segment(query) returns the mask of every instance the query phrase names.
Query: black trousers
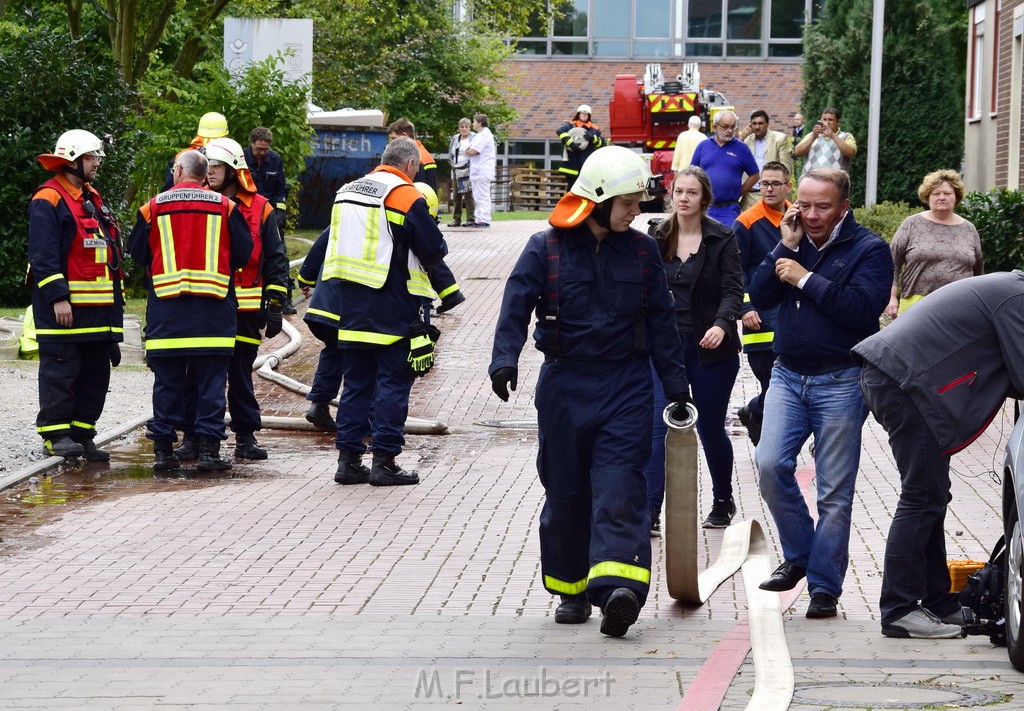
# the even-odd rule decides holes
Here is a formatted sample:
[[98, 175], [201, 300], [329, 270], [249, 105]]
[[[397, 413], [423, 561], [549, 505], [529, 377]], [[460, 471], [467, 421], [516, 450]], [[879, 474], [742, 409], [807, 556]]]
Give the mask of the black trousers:
[[43, 340], [39, 342], [39, 367], [38, 382], [40, 407], [36, 421], [37, 431], [45, 441], [69, 434], [76, 440], [92, 438], [95, 434], [95, 425], [103, 410], [110, 379], [110, 341], [68, 341], [58, 342]]
[[865, 364], [861, 374], [861, 388], [866, 402], [876, 419], [889, 434], [889, 442], [900, 474], [901, 490], [895, 513], [887, 538], [879, 608], [882, 624], [891, 624], [921, 606], [941, 617], [959, 609], [958, 595], [951, 593], [944, 534], [944, 521], [948, 504], [951, 499], [949, 470], [951, 457], [942, 455], [938, 443], [914, 402], [890, 377], [873, 366]]
[[750, 400], [748, 407], [751, 413], [759, 418], [763, 416], [764, 404], [764, 399], [770, 384], [773, 365], [776, 359], [776, 354], [771, 350], [765, 350], [751, 351], [746, 353], [748, 363], [752, 372], [760, 385], [760, 393]]
[[[181, 355], [175, 356], [148, 357], [148, 364], [154, 375], [153, 406], [153, 417], [148, 423], [148, 438], [158, 442], [173, 442], [177, 439], [175, 429], [183, 429], [187, 419], [194, 422], [194, 433], [199, 437], [220, 440], [226, 439], [224, 419], [226, 404], [225, 392], [230, 356]], [[186, 415], [186, 400], [191, 390], [196, 400], [194, 414]], [[195, 385], [190, 387], [186, 381], [186, 371], [194, 375]]]

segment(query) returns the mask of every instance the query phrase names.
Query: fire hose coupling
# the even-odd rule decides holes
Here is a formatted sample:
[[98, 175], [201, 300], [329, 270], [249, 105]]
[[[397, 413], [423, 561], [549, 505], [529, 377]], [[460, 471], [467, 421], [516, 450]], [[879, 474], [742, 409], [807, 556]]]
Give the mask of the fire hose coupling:
[[698, 417], [698, 412], [695, 406], [691, 403], [685, 404], [685, 418], [681, 419], [677, 419], [677, 412], [678, 408], [677, 403], [669, 403], [663, 412], [663, 420], [667, 427], [671, 429], [683, 431], [692, 429], [696, 424]]

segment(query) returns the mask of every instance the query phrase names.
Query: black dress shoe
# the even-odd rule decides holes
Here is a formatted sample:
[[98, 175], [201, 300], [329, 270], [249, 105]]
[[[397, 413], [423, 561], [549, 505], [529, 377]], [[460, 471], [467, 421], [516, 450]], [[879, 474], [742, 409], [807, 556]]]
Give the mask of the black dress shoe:
[[770, 578], [766, 580], [759, 585], [760, 589], [779, 592], [789, 590], [795, 587], [799, 581], [805, 577], [806, 573], [806, 569], [786, 561], [784, 561], [773, 573]]
[[556, 623], [563, 624], [580, 624], [585, 623], [592, 613], [592, 606], [584, 593], [579, 595], [561, 595], [561, 602], [555, 610], [554, 618]]
[[806, 614], [806, 618], [816, 619], [833, 617], [837, 616], [837, 598], [825, 592], [817, 592], [812, 595]]

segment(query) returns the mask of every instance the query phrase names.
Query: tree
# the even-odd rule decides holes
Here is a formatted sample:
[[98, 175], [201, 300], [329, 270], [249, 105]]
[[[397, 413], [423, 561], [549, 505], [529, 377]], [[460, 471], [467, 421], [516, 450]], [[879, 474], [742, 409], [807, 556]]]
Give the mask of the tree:
[[506, 62], [512, 51], [499, 36], [487, 31], [476, 21], [456, 23], [449, 2], [417, 3], [399, 13], [402, 3], [395, 0], [367, 0], [344, 7], [321, 11], [315, 20], [314, 103], [329, 108], [380, 108], [394, 118], [405, 115], [415, 123], [427, 146], [436, 151], [444, 150], [459, 118], [477, 112], [487, 113], [493, 126], [512, 119], [513, 111], [504, 97], [512, 92]]
[[129, 180], [129, 168], [138, 137], [130, 128], [134, 97], [109, 55], [97, 50], [97, 38], [86, 36], [74, 41], [67, 32], [36, 28], [29, 30], [13, 24], [0, 22], [0, 75], [17, 79], [0, 83], [0, 162], [9, 169], [0, 187], [0, 203], [5, 204], [5, 218], [0, 223], [0, 304], [27, 304], [29, 294], [24, 285], [24, 273], [27, 257], [28, 202], [35, 189], [51, 176], [36, 163], [36, 155], [52, 151], [59, 135], [72, 128], [85, 129], [99, 136], [110, 134], [118, 140], [106, 149], [106, 157], [98, 174], [97, 185], [109, 207], [123, 218], [128, 213], [123, 199]]
[[[964, 72], [962, 48], [966, 41], [966, 15], [955, 7], [957, 0], [889, 0], [885, 9], [879, 151], [878, 200], [916, 202], [916, 190], [925, 173], [942, 168], [958, 168], [962, 160]], [[806, 117], [817, 117], [824, 107], [835, 106], [842, 112], [842, 129], [851, 132], [858, 141], [859, 151], [851, 166], [853, 204], [863, 204], [866, 167], [872, 0], [826, 0], [820, 21], [807, 27], [804, 34], [804, 73], [805, 91], [801, 108]]]

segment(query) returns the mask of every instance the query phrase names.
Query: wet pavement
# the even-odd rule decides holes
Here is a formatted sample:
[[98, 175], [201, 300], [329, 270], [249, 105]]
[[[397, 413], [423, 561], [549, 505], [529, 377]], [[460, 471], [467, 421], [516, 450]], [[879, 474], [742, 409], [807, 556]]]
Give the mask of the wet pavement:
[[[137, 430], [111, 444], [112, 464], [74, 466], [0, 493], [0, 707], [6, 709], [397, 709], [460, 705], [472, 709], [536, 708], [676, 709], [695, 676], [745, 623], [742, 575], [730, 579], [702, 606], [681, 605], [668, 598], [662, 540], [655, 540], [651, 595], [638, 623], [623, 640], [602, 637], [596, 618], [581, 626], [554, 625], [552, 598], [541, 587], [536, 529], [543, 494], [535, 475], [536, 436], [533, 391], [541, 359], [529, 343], [520, 363], [519, 391], [505, 404], [490, 393], [486, 370], [503, 280], [528, 235], [542, 224], [497, 222], [488, 230], [449, 230], [450, 262], [469, 300], [435, 322], [443, 332], [436, 369], [414, 386], [410, 415], [448, 422], [451, 435], [410, 437], [401, 464], [419, 469], [423, 483], [414, 487], [338, 486], [332, 480], [337, 455], [328, 433], [264, 431], [259, 438], [272, 457], [209, 476], [190, 470], [154, 478], [149, 444]], [[1005, 652], [982, 637], [931, 642], [882, 638], [876, 611], [885, 534], [895, 506], [898, 478], [879, 426], [866, 424], [846, 587], [837, 620], [807, 620], [805, 591], [783, 616], [797, 684], [792, 709], [1019, 708], [1024, 676], [1010, 667]], [[1011, 425], [1008, 413], [954, 462], [953, 499], [946, 522], [950, 558], [985, 558], [1000, 530], [998, 471]], [[772, 523], [758, 493], [749, 440], [734, 426], [738, 516], [760, 519], [778, 552]], [[736, 670], [712, 670], [727, 688], [718, 704], [699, 708], [744, 709], [754, 682], [750, 658]], [[300, 396], [258, 379], [266, 415], [301, 416], [308, 403]], [[306, 337], [302, 348], [278, 372], [310, 383], [319, 348], [296, 317], [289, 318]], [[751, 397], [754, 384], [744, 364], [730, 411]], [[718, 552], [722, 531], [699, 533], [705, 565]], [[281, 336], [263, 347], [269, 351], [284, 343]], [[711, 491], [701, 491], [703, 513]]]

